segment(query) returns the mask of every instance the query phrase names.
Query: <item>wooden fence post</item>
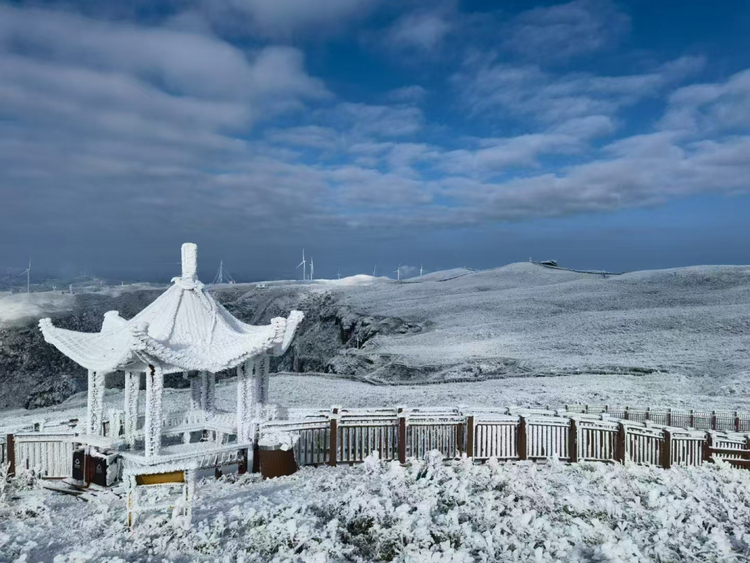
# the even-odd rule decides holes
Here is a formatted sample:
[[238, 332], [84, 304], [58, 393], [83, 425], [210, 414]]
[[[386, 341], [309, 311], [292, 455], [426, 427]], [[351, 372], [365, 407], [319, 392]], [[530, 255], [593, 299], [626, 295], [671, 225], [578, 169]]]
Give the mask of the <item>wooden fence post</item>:
[[629, 407], [627, 406], [625, 406], [624, 413], [624, 417], [623, 415], [624, 420], [629, 420]]
[[473, 458], [475, 453], [474, 450], [474, 415], [467, 417], [467, 431], [466, 452], [467, 456]]
[[740, 420], [739, 413], [735, 410], [734, 417], [734, 424], [735, 432], [740, 432]]
[[398, 442], [398, 452], [399, 462], [405, 465], [406, 461], [406, 415], [402, 411], [399, 415]]
[[672, 432], [664, 428], [663, 433], [663, 445], [661, 453], [661, 464], [664, 469], [668, 469], [671, 467], [672, 459]]
[[667, 425], [668, 426], [672, 426], [672, 410], [673, 409], [669, 408], [666, 415], [667, 419], [666, 421]]
[[240, 451], [240, 457], [238, 467], [238, 475], [241, 475], [247, 473], [248, 467], [248, 458], [249, 452], [247, 448]]
[[337, 456], [338, 450], [337, 446], [338, 442], [338, 409], [333, 407], [330, 419], [329, 442], [329, 466], [337, 466]]
[[607, 413], [609, 412], [609, 406], [610, 405], [606, 404], [604, 406], [604, 412]]
[[615, 459], [621, 463], [625, 463], [627, 456], [627, 434], [626, 427], [621, 421], [619, 424], [616, 445], [616, 454]]
[[15, 451], [15, 443], [13, 434], [7, 434], [6, 439], [6, 458], [9, 465], [8, 476], [15, 476], [16, 472], [15, 470], [16, 466]]
[[645, 420], [651, 420], [650, 413], [650, 407], [646, 407], [645, 418]]
[[527, 460], [527, 422], [525, 416], [519, 416], [519, 421], [517, 438], [519, 459], [522, 460]]
[[712, 411], [711, 416], [711, 423], [710, 425], [712, 430], [717, 430], [717, 418], [716, 411]]
[[574, 463], [579, 461], [578, 450], [578, 429], [576, 420], [573, 418], [570, 419], [569, 436], [569, 452], [570, 462]]
[[711, 432], [705, 432], [705, 440], [703, 446], [703, 462], [713, 462], [711, 450], [714, 441], [713, 436]]
[[694, 410], [692, 409], [690, 409], [689, 414], [689, 427], [695, 428], [695, 421]]

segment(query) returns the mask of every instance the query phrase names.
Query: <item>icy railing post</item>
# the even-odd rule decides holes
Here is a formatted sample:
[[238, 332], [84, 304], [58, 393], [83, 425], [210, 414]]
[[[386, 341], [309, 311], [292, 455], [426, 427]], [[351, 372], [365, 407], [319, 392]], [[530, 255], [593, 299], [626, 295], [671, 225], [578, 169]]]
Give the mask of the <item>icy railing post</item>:
[[195, 279], [197, 272], [197, 245], [193, 243], [184, 243], [181, 248], [182, 278], [185, 279]]

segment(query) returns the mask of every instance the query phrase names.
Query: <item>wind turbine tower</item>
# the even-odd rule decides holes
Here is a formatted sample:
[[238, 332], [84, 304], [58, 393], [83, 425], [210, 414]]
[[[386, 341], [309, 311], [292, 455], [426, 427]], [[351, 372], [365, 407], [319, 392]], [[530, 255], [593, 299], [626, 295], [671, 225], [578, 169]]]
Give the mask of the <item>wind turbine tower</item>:
[[311, 254], [311, 258], [310, 263], [311, 263], [310, 276], [310, 280], [311, 282], [314, 278], [314, 264], [313, 257]]
[[423, 266], [424, 265], [420, 264], [420, 279], [423, 275]]
[[297, 266], [297, 270], [301, 265], [303, 268], [303, 281], [307, 280], [306, 279], [306, 264], [305, 253], [304, 248], [302, 254], [302, 259], [301, 263]]
[[401, 266], [400, 263], [395, 273], [397, 273], [397, 280], [400, 281], [400, 268]]
[[20, 275], [26, 274], [27, 280], [27, 293], [30, 293], [30, 280], [31, 262], [31, 258], [29, 258], [29, 263], [28, 268]]
[[223, 261], [221, 259], [219, 268], [212, 284], [221, 284], [225, 283], [225, 276], [226, 278], [226, 282], [231, 283], [235, 283], [235, 281], [224, 266]]

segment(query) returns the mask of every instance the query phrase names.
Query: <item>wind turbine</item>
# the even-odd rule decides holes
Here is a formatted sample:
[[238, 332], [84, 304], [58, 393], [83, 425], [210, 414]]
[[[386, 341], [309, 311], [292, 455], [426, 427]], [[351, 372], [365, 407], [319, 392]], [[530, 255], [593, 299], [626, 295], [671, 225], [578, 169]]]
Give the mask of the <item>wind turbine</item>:
[[401, 266], [400, 263], [395, 273], [397, 273], [397, 280], [401, 281], [400, 280], [400, 268]]
[[341, 277], [340, 267], [337, 274], [337, 277], [340, 281]]
[[310, 276], [310, 281], [312, 281], [314, 277], [314, 264], [313, 257], [311, 254], [311, 258], [310, 263], [311, 263]]
[[420, 279], [423, 275], [423, 266], [424, 265], [420, 264]]
[[305, 252], [303, 248], [302, 259], [301, 263], [295, 268], [298, 269], [301, 265], [303, 268], [303, 281], [307, 280], [306, 279], [306, 265]]
[[26, 274], [27, 280], [27, 293], [30, 293], [30, 281], [31, 261], [31, 256], [29, 259], [29, 263], [28, 268], [20, 275]]
[[376, 275], [376, 271], [377, 265], [375, 265], [373, 271], [373, 277], [377, 276]]
[[232, 284], [236, 282], [235, 281], [230, 274], [223, 264], [223, 258], [220, 262], [220, 266], [214, 279], [213, 284], [223, 284], [225, 276], [226, 276], [228, 283]]

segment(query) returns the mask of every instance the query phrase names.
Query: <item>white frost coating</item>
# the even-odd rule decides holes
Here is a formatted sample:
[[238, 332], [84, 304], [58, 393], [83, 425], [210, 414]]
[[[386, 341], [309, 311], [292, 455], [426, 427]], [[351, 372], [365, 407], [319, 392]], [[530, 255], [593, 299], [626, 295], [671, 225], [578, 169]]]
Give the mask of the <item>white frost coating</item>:
[[138, 414], [138, 405], [140, 389], [140, 372], [125, 372], [124, 406], [125, 408], [125, 426], [124, 431], [125, 439], [132, 448], [135, 442], [135, 436], [137, 432]]
[[268, 401], [268, 394], [270, 359], [268, 355], [263, 354], [258, 356], [254, 359], [254, 374], [255, 401], [260, 404], [266, 404]]
[[101, 331], [97, 333], [82, 333], [55, 327], [49, 318], [40, 320], [39, 325], [46, 341], [54, 345], [64, 354], [87, 369], [107, 373], [122, 370], [146, 371], [145, 356], [161, 364], [164, 374], [184, 371], [205, 371], [215, 373], [230, 369], [259, 354], [278, 354], [287, 349], [303, 313], [292, 311], [288, 319], [277, 317], [266, 326], [252, 326], [239, 321], [214, 300], [195, 276], [195, 264], [197, 249], [190, 243], [183, 246], [183, 276], [174, 278], [172, 287], [132, 319], [126, 321], [114, 312], [108, 312]]
[[265, 433], [259, 438], [258, 445], [261, 447], [272, 448], [276, 448], [285, 451], [292, 450], [299, 440], [299, 435], [294, 433], [278, 431], [272, 431]]
[[104, 399], [105, 381], [105, 373], [88, 370], [88, 396], [87, 419], [87, 434], [102, 435], [102, 429]]
[[190, 378], [190, 410], [199, 410], [201, 405], [201, 378], [197, 376], [194, 376]]
[[215, 374], [206, 372], [205, 371], [200, 373], [199, 382], [200, 380], [200, 409], [206, 412], [212, 412], [215, 408]]
[[247, 443], [254, 440], [256, 426], [253, 421], [253, 413], [255, 405], [255, 396], [254, 379], [252, 375], [254, 363], [253, 359], [248, 361], [237, 367], [237, 416], [236, 421], [238, 442], [243, 443]]
[[197, 245], [193, 243], [184, 243], [181, 248], [182, 276], [183, 279], [195, 279], [197, 275]]
[[146, 417], [144, 430], [145, 440], [145, 455], [147, 458], [159, 455], [161, 444], [162, 399], [163, 387], [163, 378], [164, 374], [159, 366], [154, 366], [146, 375]]

